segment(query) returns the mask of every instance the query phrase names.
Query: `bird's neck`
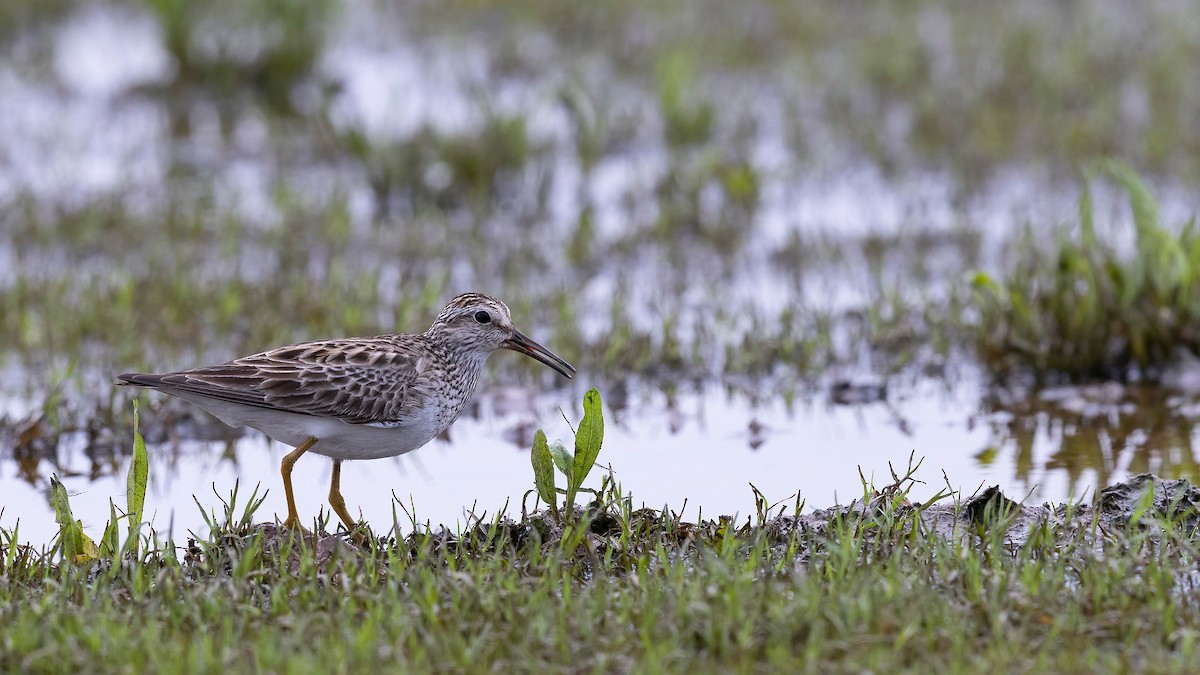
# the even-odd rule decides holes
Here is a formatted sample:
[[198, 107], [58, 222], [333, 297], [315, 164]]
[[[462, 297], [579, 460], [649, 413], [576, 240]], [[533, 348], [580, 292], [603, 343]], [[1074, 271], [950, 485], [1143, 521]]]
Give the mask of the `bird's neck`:
[[455, 340], [451, 339], [449, 335], [431, 328], [425, 335], [430, 345], [445, 363], [446, 368], [466, 375], [474, 382], [490, 354], [490, 350], [479, 349], [469, 344], [464, 344]]
[[453, 423], [461, 413], [475, 392], [484, 365], [490, 353], [477, 350], [463, 349], [461, 345], [449, 344], [432, 340], [440, 360], [439, 369], [444, 376], [443, 384], [445, 395], [444, 406], [439, 415], [439, 427], [443, 429]]

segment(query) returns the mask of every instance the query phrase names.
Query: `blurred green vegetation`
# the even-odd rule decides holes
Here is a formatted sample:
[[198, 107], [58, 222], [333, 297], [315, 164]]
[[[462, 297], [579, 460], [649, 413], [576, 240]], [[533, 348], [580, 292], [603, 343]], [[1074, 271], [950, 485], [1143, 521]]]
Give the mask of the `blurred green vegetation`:
[[324, 50], [326, 38], [340, 3], [336, 0], [264, 0], [248, 3], [226, 0], [198, 3], [181, 0], [142, 0], [142, 4], [152, 12], [162, 32], [162, 42], [175, 67], [172, 97], [181, 94], [180, 87], [205, 87], [202, 97], [225, 107], [242, 104], [241, 93], [256, 93], [276, 114], [294, 113], [293, 90], [314, 76], [314, 69]]
[[[127, 106], [147, 106], [159, 113], [148, 152], [160, 174], [131, 176], [101, 190], [46, 190], [10, 166], [0, 214], [11, 271], [0, 279], [0, 357], [29, 373], [78, 365], [89, 387], [116, 370], [184, 366], [306, 338], [423, 329], [440, 302], [457, 291], [481, 288], [507, 299], [519, 323], [592, 372], [664, 383], [722, 377], [764, 394], [790, 391], [831, 371], [864, 366], [885, 375], [916, 366], [933, 373], [974, 341], [993, 365], [991, 340], [1025, 346], [1033, 368], [1111, 375], [1124, 359], [1146, 369], [1162, 362], [1171, 340], [1188, 340], [1185, 313], [1167, 319], [1135, 313], [1140, 297], [1121, 286], [1128, 353], [1100, 365], [1080, 365], [1105, 348], [1083, 323], [1042, 344], [1024, 333], [1054, 330], [1004, 313], [1008, 296], [983, 313], [982, 338], [960, 319], [973, 299], [951, 282], [989, 257], [971, 200], [1018, 173], [1017, 186], [1055, 203], [1071, 192], [1053, 179], [1100, 155], [1119, 155], [1150, 182], [1198, 176], [1200, 87], [1188, 68], [1200, 54], [1200, 29], [1185, 7], [1160, 1], [1133, 10], [1115, 0], [1047, 4], [1026, 0], [1000, 6], [924, 1], [843, 5], [776, 1], [567, 4], [529, 0], [499, 6], [467, 0], [425, 5], [276, 0], [251, 6], [148, 0], [119, 6], [151, 21], [170, 67], [158, 80], [130, 85], [90, 125], [96, 135], [121, 124]], [[23, 87], [56, 87], [54, 28], [85, 12], [83, 4], [21, 2], [4, 8], [23, 31], [4, 45]], [[928, 179], [946, 184], [952, 223], [933, 226], [917, 206], [901, 202], [876, 230], [874, 197], [885, 202]], [[366, 90], [352, 79], [366, 53], [405, 73], [401, 92]], [[849, 194], [868, 216], [847, 216], [843, 202], [820, 202], [825, 186], [852, 183], [862, 174], [882, 177]], [[360, 106], [367, 93], [385, 97], [401, 122], [373, 118]], [[1060, 307], [1075, 303], [1075, 288], [1062, 276]], [[1156, 287], [1159, 308], [1184, 300]], [[1022, 266], [1023, 278], [1040, 278], [1043, 271]]]
[[1158, 379], [1168, 367], [1178, 362], [1181, 352], [1200, 353], [1200, 237], [1194, 217], [1177, 230], [1163, 225], [1155, 199], [1138, 177], [1124, 164], [1100, 164], [1102, 173], [1128, 192], [1134, 231], [1132, 251], [1124, 251], [1098, 234], [1090, 191], [1085, 188], [1080, 199], [1077, 237], [1060, 229], [1057, 246], [1048, 251], [1043, 237], [1028, 232], [1018, 255], [1016, 267], [998, 280], [981, 271], [974, 276], [975, 304], [981, 316], [977, 328], [977, 345], [984, 364], [999, 376], [1031, 373], [1040, 379]]
[[769, 102], [783, 103], [792, 151], [802, 158], [827, 141], [812, 142], [814, 132], [829, 136], [839, 150], [856, 149], [877, 165], [899, 172], [930, 166], [948, 169], [968, 183], [1012, 162], [1048, 164], [1068, 172], [1074, 163], [1108, 155], [1121, 155], [1143, 170], [1196, 177], [1200, 135], [1200, 85], [1189, 71], [1200, 52], [1200, 28], [1187, 19], [1191, 8], [1182, 2], [1152, 2], [1133, 7], [1115, 0], [1059, 2], [959, 3], [930, 0], [890, 3], [820, 3], [777, 0], [670, 2], [645, 6], [621, 1], [586, 7], [536, 0], [508, 4], [503, 12], [488, 3], [464, 0], [423, 11], [422, 20], [439, 28], [433, 35], [460, 34], [483, 40], [504, 55], [505, 71], [532, 77], [560, 65], [522, 54], [521, 39], [528, 34], [546, 35], [569, 64], [601, 57], [621, 76], [657, 87], [664, 123], [678, 139], [721, 134], [709, 124]]

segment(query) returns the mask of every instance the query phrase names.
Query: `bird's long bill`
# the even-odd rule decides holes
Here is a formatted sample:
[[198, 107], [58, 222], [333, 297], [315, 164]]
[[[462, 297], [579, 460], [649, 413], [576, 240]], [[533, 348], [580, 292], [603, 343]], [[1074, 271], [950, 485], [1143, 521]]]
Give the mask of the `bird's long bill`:
[[511, 338], [504, 343], [504, 348], [518, 352], [530, 357], [548, 366], [567, 378], [571, 379], [576, 370], [573, 366], [552, 352], [519, 331], [514, 330]]

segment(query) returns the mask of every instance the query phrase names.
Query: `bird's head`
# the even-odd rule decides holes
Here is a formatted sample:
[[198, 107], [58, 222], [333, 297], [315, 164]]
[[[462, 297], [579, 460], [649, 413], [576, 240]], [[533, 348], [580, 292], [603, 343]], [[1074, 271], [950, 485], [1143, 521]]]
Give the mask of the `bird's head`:
[[486, 355], [499, 349], [507, 349], [524, 354], [548, 366], [567, 378], [571, 378], [576, 371], [570, 364], [516, 329], [513, 325], [509, 309], [504, 303], [493, 297], [478, 293], [464, 293], [453, 298], [443, 309], [427, 332], [429, 336], [449, 343], [458, 348]]

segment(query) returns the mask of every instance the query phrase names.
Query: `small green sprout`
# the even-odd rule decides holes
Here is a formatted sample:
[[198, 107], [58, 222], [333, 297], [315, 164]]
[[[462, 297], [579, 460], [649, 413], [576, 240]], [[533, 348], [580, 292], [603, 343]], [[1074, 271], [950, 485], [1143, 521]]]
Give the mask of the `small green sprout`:
[[[566, 509], [568, 514], [573, 513], [575, 498], [579, 491], [591, 491], [581, 486], [595, 464], [603, 439], [603, 418], [600, 394], [594, 386], [586, 392], [583, 403], [584, 416], [575, 435], [575, 450], [573, 454], [567, 449], [562, 441], [548, 443], [544, 432], [540, 429], [536, 432], [530, 458], [534, 470], [536, 491], [539, 498], [548, 505], [555, 516], [559, 515], [556, 494], [561, 493], [566, 494]], [[567, 478], [567, 486], [564, 491], [557, 488], [554, 472], [555, 468]]]

